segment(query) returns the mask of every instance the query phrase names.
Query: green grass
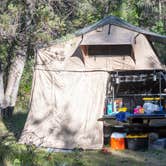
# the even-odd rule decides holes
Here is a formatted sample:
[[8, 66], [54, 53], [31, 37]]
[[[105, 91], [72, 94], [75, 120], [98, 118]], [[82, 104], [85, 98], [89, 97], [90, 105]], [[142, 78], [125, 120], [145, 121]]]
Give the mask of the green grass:
[[17, 142], [22, 130], [27, 117], [27, 113], [18, 111], [14, 113], [14, 114], [12, 119], [0, 120], [0, 166], [131, 166], [142, 166], [146, 165], [157, 166], [165, 166], [166, 160], [166, 151], [154, 151], [136, 152], [127, 150], [123, 151], [112, 151], [109, 153], [104, 153], [100, 151], [77, 151], [65, 153], [57, 153], [49, 152], [48, 149], [41, 148], [37, 148], [33, 146], [22, 145]]

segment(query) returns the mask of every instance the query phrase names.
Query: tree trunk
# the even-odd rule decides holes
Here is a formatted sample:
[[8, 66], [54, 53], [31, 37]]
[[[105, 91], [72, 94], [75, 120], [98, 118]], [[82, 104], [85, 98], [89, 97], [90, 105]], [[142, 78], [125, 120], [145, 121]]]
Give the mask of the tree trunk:
[[17, 98], [18, 91], [20, 82], [24, 67], [26, 60], [26, 49], [23, 49], [23, 51], [20, 47], [20, 49], [17, 53], [16, 57], [14, 59], [13, 63], [11, 64], [9, 73], [8, 78], [7, 86], [5, 92], [5, 93], [3, 104], [3, 108], [9, 113], [7, 113], [9, 117], [11, 115], [14, 109], [14, 108]]
[[162, 7], [161, 0], [158, 0], [158, 4], [159, 16], [159, 20], [162, 20]]
[[4, 98], [4, 88], [3, 79], [3, 75], [1, 63], [0, 61], [0, 117], [3, 117], [2, 110], [2, 106]]
[[0, 110], [2, 108], [2, 104], [4, 99], [4, 91], [3, 78], [3, 73], [0, 69]]
[[7, 81], [7, 85], [5, 89], [5, 94], [3, 103], [3, 107], [6, 112], [7, 112], [7, 116], [11, 116], [14, 109], [15, 103], [16, 105], [17, 96], [21, 78], [25, 64], [27, 56], [27, 50], [28, 44], [30, 41], [30, 36], [31, 32], [29, 31], [32, 24], [33, 16], [33, 12], [35, 8], [36, 0], [28, 0], [24, 1], [26, 2], [22, 1], [23, 10], [20, 14], [20, 18], [21, 26], [18, 27], [17, 32], [18, 30], [17, 43], [17, 50], [16, 55], [12, 64], [11, 64], [9, 72]]

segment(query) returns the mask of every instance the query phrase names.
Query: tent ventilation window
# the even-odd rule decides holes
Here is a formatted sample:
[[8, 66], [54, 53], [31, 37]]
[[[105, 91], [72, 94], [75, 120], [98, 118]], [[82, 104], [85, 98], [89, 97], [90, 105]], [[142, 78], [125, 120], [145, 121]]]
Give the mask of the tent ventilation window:
[[91, 56], [131, 56], [132, 48], [132, 46], [130, 45], [89, 45], [88, 48], [88, 55]]

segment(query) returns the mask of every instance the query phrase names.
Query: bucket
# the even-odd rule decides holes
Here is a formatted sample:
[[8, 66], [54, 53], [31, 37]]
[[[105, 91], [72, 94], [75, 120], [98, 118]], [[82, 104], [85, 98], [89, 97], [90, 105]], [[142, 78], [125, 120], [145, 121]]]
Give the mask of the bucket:
[[121, 133], [115, 132], [113, 133], [112, 133], [110, 141], [111, 148], [114, 150], [124, 150], [125, 148], [125, 140], [126, 134], [125, 133]]
[[148, 135], [146, 134], [142, 134], [144, 135], [127, 135], [126, 139], [127, 147], [128, 149], [133, 150], [144, 150], [148, 149]]

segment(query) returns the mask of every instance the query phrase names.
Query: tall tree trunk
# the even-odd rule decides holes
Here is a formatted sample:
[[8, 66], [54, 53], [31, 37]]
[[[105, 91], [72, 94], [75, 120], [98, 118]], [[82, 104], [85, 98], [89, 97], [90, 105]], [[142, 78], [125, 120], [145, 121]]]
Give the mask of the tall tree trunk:
[[2, 108], [2, 104], [4, 99], [4, 91], [3, 78], [3, 73], [0, 68], [0, 110]]
[[3, 77], [3, 73], [1, 63], [0, 61], [0, 117], [3, 116], [2, 112], [2, 108], [4, 97], [4, 90]]
[[13, 62], [10, 66], [10, 68], [7, 81], [7, 85], [5, 90], [5, 94], [3, 103], [3, 107], [9, 117], [11, 116], [14, 109], [15, 103], [16, 105], [17, 96], [21, 78], [25, 64], [27, 56], [27, 51], [28, 43], [30, 40], [30, 27], [32, 23], [34, 6], [36, 1], [37, 0], [25, 0], [27, 1], [22, 1], [22, 4], [23, 8], [20, 14], [20, 23], [21, 23], [17, 30], [18, 30], [18, 34], [16, 43], [16, 54]]
[[159, 20], [162, 20], [162, 7], [161, 0], [158, 0], [158, 4], [159, 16]]
[[3, 108], [7, 110], [10, 117], [10, 114], [12, 114], [17, 98], [18, 91], [20, 82], [24, 67], [26, 60], [26, 47], [22, 48], [21, 46], [17, 52], [17, 55], [16, 55], [12, 64], [11, 64], [9, 73], [8, 78], [7, 86], [5, 92], [5, 94], [3, 104]]

